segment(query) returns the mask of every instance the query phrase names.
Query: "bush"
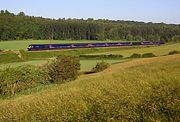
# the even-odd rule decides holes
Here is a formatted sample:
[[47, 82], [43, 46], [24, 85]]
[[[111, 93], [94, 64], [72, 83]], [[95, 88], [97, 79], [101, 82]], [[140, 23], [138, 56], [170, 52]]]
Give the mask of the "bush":
[[135, 53], [131, 55], [130, 58], [141, 58], [141, 54], [140, 54]]
[[109, 64], [103, 61], [98, 63], [97, 64], [92, 70], [93, 73], [94, 71], [94, 73], [102, 71], [108, 68], [109, 66]]
[[67, 56], [63, 55], [65, 56], [59, 56], [53, 61], [48, 66], [49, 75], [51, 79], [51, 82], [62, 83], [65, 81], [68, 81], [76, 79], [78, 75], [78, 70], [80, 70], [80, 62], [79, 58], [71, 56]]
[[173, 50], [175, 51], [171, 51], [167, 54], [169, 55], [180, 54], [180, 51]]
[[4, 70], [0, 71], [0, 95], [11, 95], [21, 91], [35, 86], [39, 84], [45, 84], [49, 82], [49, 78], [47, 74], [46, 70], [38, 67], [27, 65], [23, 65], [25, 66], [20, 66], [16, 68], [7, 68]]
[[145, 53], [141, 56], [144, 58], [153, 57], [157, 57], [152, 53]]

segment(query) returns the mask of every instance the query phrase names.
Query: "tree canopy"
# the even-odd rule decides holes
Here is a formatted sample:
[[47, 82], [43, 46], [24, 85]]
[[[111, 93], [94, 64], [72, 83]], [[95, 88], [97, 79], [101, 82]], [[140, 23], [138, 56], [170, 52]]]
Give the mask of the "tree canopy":
[[15, 40], [28, 39], [32, 39], [39, 40], [37, 39], [50, 40], [63, 40], [67, 39], [76, 40], [114, 40], [137, 41], [159, 41], [157, 40], [170, 41], [176, 40], [180, 35], [180, 25], [174, 24], [157, 23], [153, 23], [149, 22], [149, 23], [130, 21], [111, 20], [101, 19], [96, 20], [92, 18], [86, 20], [82, 19], [67, 19], [63, 18], [57, 19], [52, 19], [40, 17], [27, 16], [23, 11], [16, 15], [6, 10], [0, 10], [0, 40]]

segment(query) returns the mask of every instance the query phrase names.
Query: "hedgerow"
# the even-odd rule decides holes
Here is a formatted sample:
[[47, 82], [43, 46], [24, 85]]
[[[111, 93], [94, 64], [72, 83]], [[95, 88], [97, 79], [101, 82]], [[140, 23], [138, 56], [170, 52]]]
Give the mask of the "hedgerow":
[[175, 51], [171, 51], [167, 54], [169, 55], [180, 54], [180, 51], [174, 50]]
[[152, 53], [144, 53], [142, 56], [142, 58], [146, 58], [153, 57], [157, 57]]
[[141, 54], [134, 53], [129, 57], [132, 58], [141, 58], [142, 57]]
[[49, 81], [49, 79], [47, 71], [43, 68], [41, 68], [33, 66], [27, 65], [23, 65], [25, 66], [20, 66], [16, 68], [7, 68], [1, 71], [0, 72], [0, 95], [12, 95], [26, 89], [34, 87], [38, 85], [39, 84], [47, 84]]
[[79, 57], [82, 59], [119, 59], [123, 58], [123, 55], [117, 55], [112, 54], [108, 55], [80, 55]]

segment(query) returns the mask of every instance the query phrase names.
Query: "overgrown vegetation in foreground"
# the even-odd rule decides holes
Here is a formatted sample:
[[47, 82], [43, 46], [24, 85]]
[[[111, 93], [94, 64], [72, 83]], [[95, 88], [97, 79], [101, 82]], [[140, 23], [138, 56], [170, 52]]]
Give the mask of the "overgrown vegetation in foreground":
[[77, 78], [78, 74], [78, 70], [80, 70], [80, 62], [78, 58], [77, 57], [67, 56], [59, 56], [50, 63], [40, 67], [37, 67], [28, 65], [20, 66], [16, 68], [7, 68], [1, 71], [0, 72], [0, 97], [4, 97], [13, 95], [18, 93], [24, 90], [32, 88], [37, 87], [42, 84], [45, 85], [52, 83], [63, 83], [71, 80], [75, 80]]
[[17, 98], [6, 100], [0, 100], [0, 121], [93, 121], [142, 121], [180, 121], [179, 115], [180, 113], [179, 107], [180, 93], [180, 55], [173, 55], [171, 56], [158, 57], [150, 59], [143, 59], [111, 66], [110, 68], [102, 72], [95, 74], [81, 76], [78, 80], [61, 85], [57, 85], [41, 92], [25, 96], [20, 96]]

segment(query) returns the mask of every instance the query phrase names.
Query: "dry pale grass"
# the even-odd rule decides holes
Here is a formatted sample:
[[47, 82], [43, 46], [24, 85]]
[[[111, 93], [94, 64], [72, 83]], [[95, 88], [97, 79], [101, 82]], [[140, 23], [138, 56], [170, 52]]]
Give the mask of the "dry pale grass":
[[78, 80], [62, 85], [57, 85], [45, 91], [15, 98], [16, 99], [2, 100], [0, 102], [0, 121], [4, 122], [19, 121], [61, 121], [92, 121], [90, 122], [99, 121], [172, 121], [176, 121], [180, 120], [179, 116], [180, 112], [179, 105], [180, 95], [178, 91], [180, 91], [180, 55], [173, 55], [171, 56], [166, 56], [147, 59], [142, 59], [114, 65], [102, 72], [94, 74], [81, 76]]
[[159, 64], [168, 62], [169, 61], [179, 61], [180, 63], [180, 55], [178, 54], [176, 55], [167, 56], [157, 57], [151, 58], [139, 59], [135, 60], [122, 63], [118, 64], [113, 64], [115, 65], [109, 66], [111, 67], [107, 69], [102, 72], [94, 74], [91, 74], [87, 76], [88, 75], [84, 75], [80, 77], [80, 80], [84, 80], [88, 79], [92, 77], [96, 77], [104, 75], [105, 77], [107, 74], [111, 74], [116, 72], [120, 70], [126, 70], [128, 68], [137, 66], [144, 65], [152, 63], [159, 63]]

